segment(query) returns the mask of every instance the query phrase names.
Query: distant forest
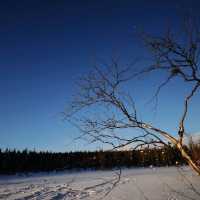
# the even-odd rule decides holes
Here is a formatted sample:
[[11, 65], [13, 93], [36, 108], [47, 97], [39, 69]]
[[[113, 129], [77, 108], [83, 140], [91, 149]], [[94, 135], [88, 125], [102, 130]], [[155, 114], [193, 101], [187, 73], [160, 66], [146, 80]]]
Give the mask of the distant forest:
[[47, 171], [72, 170], [103, 169], [108, 169], [120, 167], [143, 167], [152, 165], [155, 166], [171, 166], [179, 164], [181, 165], [185, 163], [181, 156], [179, 152], [175, 147], [170, 146], [157, 149], [158, 148], [148, 148], [141, 150], [119, 151], [106, 151], [84, 152], [70, 152], [64, 153], [42, 152], [31, 151], [25, 150], [21, 151], [5, 149], [4, 151], [0, 150], [0, 174], [9, 174], [33, 172]]

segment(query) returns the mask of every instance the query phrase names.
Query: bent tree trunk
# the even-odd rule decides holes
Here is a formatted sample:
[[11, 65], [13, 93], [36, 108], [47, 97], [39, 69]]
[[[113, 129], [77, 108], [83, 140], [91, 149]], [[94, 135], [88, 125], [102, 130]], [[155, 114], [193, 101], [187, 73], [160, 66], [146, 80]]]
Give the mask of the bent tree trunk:
[[182, 145], [178, 142], [176, 145], [176, 146], [181, 153], [182, 156], [193, 170], [200, 176], [200, 167], [195, 163], [184, 149]]
[[178, 140], [175, 138], [170, 134], [166, 132], [154, 127], [149, 124], [144, 124], [143, 122], [142, 126], [143, 128], [147, 128], [154, 131], [159, 134], [166, 138], [169, 141], [177, 147], [177, 148], [180, 152], [182, 156], [186, 161], [191, 168], [200, 176], [200, 166], [197, 165], [188, 154], [183, 147], [182, 141], [182, 137]]

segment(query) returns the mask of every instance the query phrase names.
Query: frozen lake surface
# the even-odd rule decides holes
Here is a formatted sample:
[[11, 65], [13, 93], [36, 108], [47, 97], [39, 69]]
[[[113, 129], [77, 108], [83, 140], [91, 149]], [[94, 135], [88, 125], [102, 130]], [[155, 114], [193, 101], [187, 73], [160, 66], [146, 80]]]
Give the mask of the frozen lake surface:
[[182, 168], [170, 167], [164, 167], [160, 168], [149, 168], [127, 169], [123, 169], [119, 180], [119, 170], [107, 171], [75, 172], [42, 173], [34, 174], [27, 176], [0, 176], [0, 199], [6, 199], [10, 200], [19, 199], [26, 199], [38, 200], [42, 199], [51, 200], [49, 199], [56, 200], [62, 199], [71, 200], [78, 200], [82, 199], [91, 200], [101, 199], [110, 200], [189, 200], [200, 200], [200, 178], [187, 167]]

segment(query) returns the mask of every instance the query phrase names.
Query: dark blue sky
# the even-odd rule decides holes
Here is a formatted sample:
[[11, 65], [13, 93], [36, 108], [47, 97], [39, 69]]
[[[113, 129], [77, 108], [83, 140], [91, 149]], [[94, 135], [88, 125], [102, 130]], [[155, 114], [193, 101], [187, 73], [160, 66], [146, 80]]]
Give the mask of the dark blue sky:
[[[87, 0], [83, 1], [45, 0], [41, 1], [37, 0], [22, 1], [0, 1], [0, 89], [1, 93], [0, 100], [0, 148], [14, 148], [21, 149], [25, 148], [41, 150], [63, 151], [68, 150], [83, 149], [84, 144], [80, 142], [68, 145], [73, 137], [79, 132], [68, 124], [62, 122], [59, 116], [59, 112], [63, 111], [66, 104], [71, 98], [74, 88], [74, 80], [83, 73], [87, 72], [96, 58], [108, 59], [114, 54], [119, 54], [122, 59], [126, 61], [145, 54], [139, 43], [134, 37], [134, 31], [136, 28], [145, 30], [151, 33], [159, 33], [163, 31], [167, 24], [175, 26], [178, 24], [179, 18], [188, 7], [196, 14], [199, 10], [200, 6], [197, 1], [125, 1], [116, 0], [110, 1], [97, 1]], [[164, 117], [158, 124], [165, 126], [167, 121], [168, 125], [173, 118], [168, 119]], [[191, 121], [195, 127], [189, 131], [198, 131], [199, 127], [196, 122], [192, 117]], [[173, 112], [179, 112], [178, 108]], [[168, 111], [167, 107], [164, 111]]]

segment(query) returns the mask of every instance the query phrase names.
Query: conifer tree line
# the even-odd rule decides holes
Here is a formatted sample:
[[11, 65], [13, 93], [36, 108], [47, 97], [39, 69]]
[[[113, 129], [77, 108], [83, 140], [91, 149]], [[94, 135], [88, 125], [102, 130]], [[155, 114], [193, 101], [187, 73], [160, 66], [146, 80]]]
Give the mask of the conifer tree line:
[[[24, 150], [23, 151], [11, 150], [7, 149], [3, 151], [0, 149], [0, 174], [11, 174], [23, 172], [34, 172], [45, 171], [74, 170], [91, 169], [95, 170], [100, 169], [109, 169], [119, 167], [146, 167], [151, 165], [156, 166], [171, 166], [179, 164], [186, 164], [179, 152], [176, 148], [172, 146], [167, 147], [159, 148], [147, 148], [140, 150], [118, 151], [96, 151], [92, 152], [88, 151], [80, 152], [52, 153], [54, 152], [40, 152]], [[200, 152], [200, 146], [196, 145], [195, 148], [195, 157], [199, 158]], [[191, 148], [186, 150], [191, 154]]]

